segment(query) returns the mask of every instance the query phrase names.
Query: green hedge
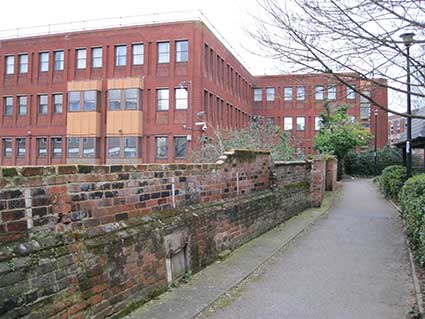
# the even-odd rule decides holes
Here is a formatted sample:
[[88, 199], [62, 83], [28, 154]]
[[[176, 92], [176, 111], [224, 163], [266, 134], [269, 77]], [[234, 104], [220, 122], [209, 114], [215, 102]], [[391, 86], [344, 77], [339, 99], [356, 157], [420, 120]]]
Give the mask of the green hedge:
[[401, 190], [400, 195], [400, 202], [404, 217], [408, 236], [413, 247], [417, 252], [417, 256], [418, 260], [422, 266], [425, 265], [425, 219], [424, 215], [425, 205], [425, 174], [419, 174], [407, 180]]
[[390, 197], [394, 199], [398, 199], [399, 193], [404, 184], [407, 179], [407, 172], [405, 167], [400, 165], [393, 165], [385, 168], [382, 172], [382, 174], [379, 179], [379, 184], [381, 191], [386, 195], [384, 196]]
[[[376, 176], [375, 168], [374, 155], [374, 151], [368, 151], [360, 153], [352, 152], [346, 155], [345, 162], [345, 170], [346, 174], [356, 176]], [[385, 167], [393, 165], [402, 165], [402, 158], [400, 150], [387, 146], [382, 149], [378, 150], [377, 155], [377, 161], [378, 175], [380, 175]]]

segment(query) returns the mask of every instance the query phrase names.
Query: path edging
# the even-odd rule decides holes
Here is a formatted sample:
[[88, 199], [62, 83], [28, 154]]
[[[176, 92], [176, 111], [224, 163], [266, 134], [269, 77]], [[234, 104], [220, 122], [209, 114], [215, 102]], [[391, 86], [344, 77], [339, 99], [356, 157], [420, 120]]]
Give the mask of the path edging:
[[[419, 313], [423, 315], [424, 313], [424, 301], [423, 296], [418, 278], [415, 264], [413, 255], [410, 246], [410, 242], [407, 236], [406, 227], [405, 223], [404, 218], [401, 218], [402, 220], [403, 229], [408, 249], [409, 257], [411, 268], [414, 286], [415, 288], [415, 296], [417, 301]], [[389, 201], [397, 211], [401, 214], [402, 214], [402, 210], [401, 209], [393, 200], [389, 199]]]

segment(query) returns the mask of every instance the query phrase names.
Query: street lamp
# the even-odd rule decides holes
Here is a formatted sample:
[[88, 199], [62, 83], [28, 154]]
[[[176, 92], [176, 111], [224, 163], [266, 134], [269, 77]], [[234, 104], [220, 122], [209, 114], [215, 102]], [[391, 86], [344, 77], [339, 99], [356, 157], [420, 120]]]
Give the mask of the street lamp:
[[375, 125], [375, 137], [374, 154], [374, 160], [375, 170], [375, 174], [378, 175], [378, 171], [377, 154], [377, 143], [378, 137], [377, 139], [378, 131], [378, 116], [379, 112], [378, 109], [375, 109], [374, 113]]
[[412, 165], [411, 142], [412, 137], [411, 134], [411, 128], [412, 124], [411, 119], [411, 94], [410, 71], [410, 47], [413, 43], [413, 39], [415, 34], [411, 32], [405, 33], [400, 36], [401, 37], [406, 48], [407, 68], [407, 114], [408, 116], [407, 121], [406, 144], [406, 162], [407, 176], [410, 177], [411, 175]]

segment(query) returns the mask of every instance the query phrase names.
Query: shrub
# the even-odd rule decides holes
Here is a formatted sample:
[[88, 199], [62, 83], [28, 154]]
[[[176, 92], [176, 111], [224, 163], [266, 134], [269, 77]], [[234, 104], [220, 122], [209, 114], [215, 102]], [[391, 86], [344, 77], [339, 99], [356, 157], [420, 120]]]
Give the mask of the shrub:
[[402, 188], [400, 194], [400, 202], [406, 226], [407, 234], [413, 247], [417, 252], [418, 260], [422, 266], [425, 265], [425, 220], [424, 216], [425, 204], [425, 174], [420, 174], [408, 179]]
[[386, 167], [382, 172], [382, 174], [379, 179], [379, 183], [381, 191], [386, 195], [384, 196], [390, 197], [394, 199], [398, 199], [398, 195], [402, 187], [407, 179], [407, 172], [405, 166], [395, 165]]
[[[347, 174], [357, 176], [373, 176], [377, 175], [375, 171], [374, 151], [369, 151], [360, 153], [352, 152], [348, 153], [345, 159], [345, 170]], [[400, 150], [387, 146], [382, 149], [378, 150], [377, 155], [377, 171], [378, 175], [381, 174], [384, 168], [393, 165], [402, 165], [402, 158]]]

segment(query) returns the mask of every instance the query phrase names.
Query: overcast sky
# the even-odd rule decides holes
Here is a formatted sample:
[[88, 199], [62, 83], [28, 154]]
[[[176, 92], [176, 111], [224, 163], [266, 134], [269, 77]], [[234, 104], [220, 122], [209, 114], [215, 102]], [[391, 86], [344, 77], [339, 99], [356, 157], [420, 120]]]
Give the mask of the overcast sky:
[[[20, 0], [16, 1], [8, 1], [7, 10], [0, 10], [0, 38], [7, 33], [1, 30], [9, 29], [86, 20], [90, 20], [102, 18], [120, 17], [158, 13], [164, 16], [172, 18], [172, 15], [164, 14], [166, 12], [186, 10], [190, 11], [201, 10], [232, 46], [241, 58], [243, 63], [253, 74], [277, 73], [276, 68], [273, 62], [259, 58], [248, 52], [246, 46], [250, 50], [255, 50], [255, 45], [246, 32], [246, 28], [253, 28], [251, 15], [259, 11], [256, 0], [179, 0], [160, 0], [148, 1], [122, 0], [116, 1], [94, 0], [73, 0], [69, 1], [57, 0]], [[185, 14], [175, 14], [176, 19]], [[30, 30], [20, 30], [21, 34]]]

